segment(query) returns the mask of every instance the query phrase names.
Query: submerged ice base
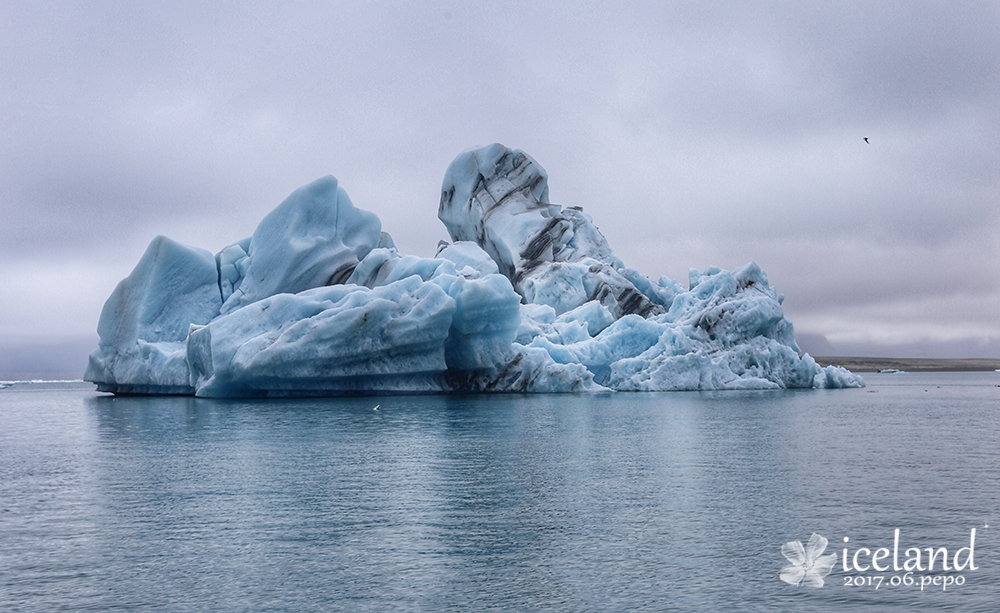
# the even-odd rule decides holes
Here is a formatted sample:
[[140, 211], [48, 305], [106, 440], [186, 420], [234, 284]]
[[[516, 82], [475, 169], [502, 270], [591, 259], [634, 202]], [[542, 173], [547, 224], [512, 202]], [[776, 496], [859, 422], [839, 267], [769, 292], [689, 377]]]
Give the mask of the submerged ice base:
[[399, 254], [377, 216], [355, 207], [336, 179], [327, 176], [297, 190], [263, 220], [251, 237], [225, 248], [216, 255], [157, 236], [131, 274], [119, 284], [105, 305], [98, 326], [100, 345], [91, 355], [84, 379], [116, 394], [192, 394], [205, 397], [240, 397], [400, 393], [653, 391], [862, 387], [863, 379], [839, 367], [821, 368], [809, 355], [800, 355], [792, 327], [763, 271], [753, 262], [736, 270], [692, 270], [687, 288], [665, 276], [653, 281], [622, 263], [583, 209], [549, 204], [546, 172], [528, 155], [496, 144], [462, 152], [446, 171], [438, 214], [454, 242], [442, 244], [433, 259]]

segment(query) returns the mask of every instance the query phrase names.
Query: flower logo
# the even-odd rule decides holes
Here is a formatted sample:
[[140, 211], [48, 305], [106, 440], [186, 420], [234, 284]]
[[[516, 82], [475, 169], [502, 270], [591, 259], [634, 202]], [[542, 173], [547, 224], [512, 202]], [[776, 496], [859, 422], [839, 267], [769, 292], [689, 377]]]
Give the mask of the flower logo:
[[785, 542], [780, 551], [791, 563], [780, 571], [780, 579], [792, 585], [805, 585], [813, 587], [823, 587], [825, 578], [831, 571], [836, 561], [836, 553], [822, 555], [828, 544], [828, 540], [813, 532], [805, 548], [800, 541]]

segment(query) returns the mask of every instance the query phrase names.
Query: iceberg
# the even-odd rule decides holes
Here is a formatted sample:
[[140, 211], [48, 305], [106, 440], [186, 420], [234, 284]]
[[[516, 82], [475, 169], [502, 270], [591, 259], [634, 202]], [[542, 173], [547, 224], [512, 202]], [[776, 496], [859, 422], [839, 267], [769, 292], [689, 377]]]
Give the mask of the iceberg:
[[103, 308], [98, 325], [100, 346], [91, 354], [85, 376], [102, 391], [118, 394], [184, 394], [205, 397], [266, 397], [390, 393], [655, 391], [863, 387], [863, 379], [840, 367], [821, 367], [795, 343], [794, 330], [764, 272], [753, 262], [730, 272], [714, 267], [691, 271], [687, 287], [664, 276], [655, 281], [623, 264], [583, 208], [550, 204], [546, 171], [526, 153], [497, 144], [463, 151], [446, 170], [438, 213], [453, 242], [442, 241], [433, 258], [400, 254], [376, 215], [356, 207], [334, 177], [327, 176], [298, 189], [263, 219], [252, 235], [214, 254], [157, 236], [129, 276], [119, 283]]

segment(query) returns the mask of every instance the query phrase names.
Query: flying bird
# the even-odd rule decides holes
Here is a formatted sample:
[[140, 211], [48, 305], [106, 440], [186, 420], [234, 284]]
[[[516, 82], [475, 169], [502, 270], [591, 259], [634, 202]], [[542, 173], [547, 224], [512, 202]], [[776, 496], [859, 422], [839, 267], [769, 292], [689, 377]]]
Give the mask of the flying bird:
[[865, 144], [870, 144], [869, 142], [869, 138], [867, 137], [863, 137], [863, 140], [867, 143]]

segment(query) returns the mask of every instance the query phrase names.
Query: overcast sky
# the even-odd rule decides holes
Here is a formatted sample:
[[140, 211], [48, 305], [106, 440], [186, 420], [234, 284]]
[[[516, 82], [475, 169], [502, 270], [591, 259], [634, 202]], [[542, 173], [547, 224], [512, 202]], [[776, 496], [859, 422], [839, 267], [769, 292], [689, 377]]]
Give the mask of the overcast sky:
[[626, 264], [655, 278], [663, 274], [687, 283], [688, 269], [758, 262], [785, 299], [784, 308], [801, 336], [844, 354], [1000, 358], [1000, 5], [995, 2], [627, 2], [251, 3], [7, 2], [0, 8], [0, 346], [97, 345], [96, 326], [103, 302], [157, 233], [214, 251], [251, 234], [259, 220], [298, 186], [329, 173], [335, 175], [358, 207], [374, 211], [402, 252], [431, 257], [439, 240], [449, 238], [436, 213], [444, 169], [462, 149], [495, 142], [526, 151], [549, 172], [551, 202], [584, 207]]

